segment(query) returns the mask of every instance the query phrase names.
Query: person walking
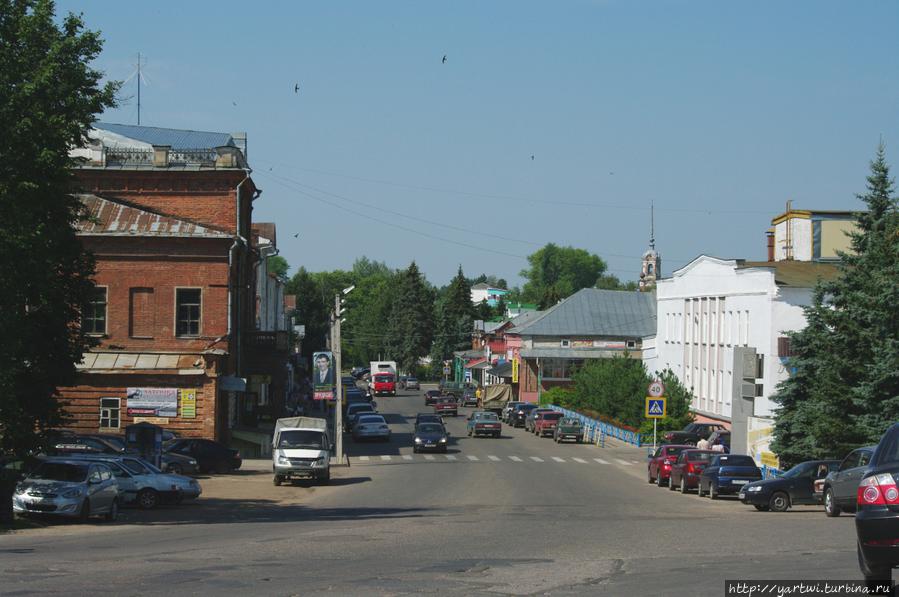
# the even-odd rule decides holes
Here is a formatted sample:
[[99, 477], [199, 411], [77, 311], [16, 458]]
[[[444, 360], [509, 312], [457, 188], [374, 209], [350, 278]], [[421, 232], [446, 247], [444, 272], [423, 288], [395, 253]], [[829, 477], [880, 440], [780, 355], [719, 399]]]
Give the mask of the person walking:
[[709, 442], [707, 438], [702, 438], [697, 442], [696, 447], [697, 449], [706, 450], [708, 450], [710, 446]]

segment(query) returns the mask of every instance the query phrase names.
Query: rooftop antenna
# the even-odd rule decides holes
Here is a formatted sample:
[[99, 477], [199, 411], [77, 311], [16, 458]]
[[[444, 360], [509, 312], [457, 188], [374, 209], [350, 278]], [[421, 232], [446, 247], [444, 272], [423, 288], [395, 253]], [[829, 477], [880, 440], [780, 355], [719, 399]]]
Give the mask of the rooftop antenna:
[[149, 81], [142, 72], [142, 68], [146, 63], [146, 58], [139, 52], [137, 56], [136, 70], [123, 82], [126, 83], [136, 76], [137, 88], [137, 125], [141, 124], [140, 118], [141, 112], [141, 82], [148, 85]]
[[655, 250], [654, 226], [654, 200], [651, 203], [651, 231], [649, 244], [651, 250]]

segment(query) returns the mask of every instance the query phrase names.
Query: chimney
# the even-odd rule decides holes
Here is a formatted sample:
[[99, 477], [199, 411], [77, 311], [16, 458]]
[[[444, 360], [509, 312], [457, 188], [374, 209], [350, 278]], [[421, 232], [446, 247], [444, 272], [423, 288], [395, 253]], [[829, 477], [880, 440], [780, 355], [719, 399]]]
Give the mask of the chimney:
[[247, 145], [247, 132], [232, 132], [231, 136], [234, 142], [238, 149], [240, 149], [243, 154], [244, 158], [248, 161]]
[[769, 228], [766, 232], [767, 248], [767, 262], [775, 262], [775, 233], [773, 228]]
[[169, 162], [169, 153], [172, 147], [168, 145], [153, 145], [153, 167], [163, 168], [167, 167]]
[[220, 146], [215, 148], [217, 155], [215, 162], [215, 166], [218, 168], [235, 168], [239, 167], [239, 161], [238, 157], [239, 149], [233, 146]]

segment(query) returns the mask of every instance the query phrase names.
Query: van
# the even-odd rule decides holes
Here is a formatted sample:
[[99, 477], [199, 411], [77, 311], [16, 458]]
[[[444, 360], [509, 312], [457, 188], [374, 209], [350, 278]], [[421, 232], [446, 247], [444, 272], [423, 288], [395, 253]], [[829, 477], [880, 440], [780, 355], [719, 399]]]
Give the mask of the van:
[[333, 447], [330, 440], [327, 423], [324, 419], [308, 417], [291, 417], [277, 420], [272, 441], [273, 483], [278, 487], [282, 482], [300, 478], [311, 478], [326, 485], [330, 479], [330, 457]]

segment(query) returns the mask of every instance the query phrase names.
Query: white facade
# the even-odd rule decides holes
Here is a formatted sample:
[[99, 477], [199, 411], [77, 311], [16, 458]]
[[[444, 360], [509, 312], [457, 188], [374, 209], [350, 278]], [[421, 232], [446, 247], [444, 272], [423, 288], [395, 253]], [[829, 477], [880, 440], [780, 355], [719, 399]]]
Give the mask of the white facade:
[[656, 282], [658, 320], [654, 350], [646, 352], [645, 362], [650, 372], [671, 369], [694, 394], [693, 411], [730, 421], [733, 389], [733, 347], [754, 347], [764, 360], [762, 396], [755, 399], [755, 417], [771, 417], [775, 406], [770, 399], [777, 386], [788, 374], [777, 353], [777, 339], [786, 332], [805, 328], [803, 307], [811, 302], [812, 288], [789, 288], [776, 285], [773, 267], [740, 267], [737, 261], [701, 256], [669, 277]]

